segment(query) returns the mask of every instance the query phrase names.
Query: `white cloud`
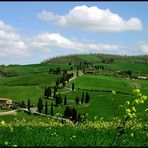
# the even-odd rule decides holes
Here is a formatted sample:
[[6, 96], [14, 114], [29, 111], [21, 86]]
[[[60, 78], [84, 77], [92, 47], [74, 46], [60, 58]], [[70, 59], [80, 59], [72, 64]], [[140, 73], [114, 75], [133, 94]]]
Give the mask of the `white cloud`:
[[137, 17], [132, 17], [127, 20], [125, 20], [120, 16], [119, 15], [112, 12], [108, 9], [104, 10], [97, 7], [96, 6], [88, 7], [84, 5], [82, 6], [77, 6], [72, 9], [65, 15], [58, 15], [51, 12], [45, 11], [45, 10], [39, 13], [38, 14], [38, 18], [45, 21], [53, 21], [62, 26], [74, 26], [79, 28], [82, 29], [95, 32], [116, 32], [132, 30], [134, 31], [143, 29], [142, 28], [142, 24], [140, 20], [141, 19], [135, 18]]
[[27, 49], [27, 47], [24, 41], [23, 42], [23, 38], [20, 35], [16, 30], [15, 28], [11, 26], [6, 24], [2, 21], [0, 19], [0, 57], [10, 57], [15, 56], [15, 58], [20, 56], [29, 56], [30, 54], [30, 53]]
[[53, 51], [54, 53], [54, 49], [59, 50], [66, 49], [68, 52], [68, 50], [72, 52], [89, 52], [110, 51], [117, 50], [120, 48], [116, 45], [112, 44], [90, 43], [86, 42], [76, 41], [69, 39], [57, 33], [52, 33], [44, 32], [40, 33], [35, 36], [28, 36], [24, 37], [19, 34], [16, 30], [17, 29], [13, 27], [4, 23], [3, 21], [0, 21], [0, 57], [3, 58], [7, 57], [12, 58], [19, 58], [33, 55], [37, 51], [41, 53], [41, 52], [46, 51]]
[[120, 48], [116, 45], [112, 44], [102, 44], [88, 43], [84, 43], [76, 41], [73, 41], [69, 39], [64, 37], [57, 33], [52, 33], [42, 32], [36, 36], [32, 37], [32, 43], [31, 45], [33, 48], [40, 49], [47, 51], [54, 49], [64, 49], [75, 50], [79, 52], [95, 51], [99, 51], [104, 50], [102, 51], [108, 50], [112, 51], [113, 50], [117, 50]]

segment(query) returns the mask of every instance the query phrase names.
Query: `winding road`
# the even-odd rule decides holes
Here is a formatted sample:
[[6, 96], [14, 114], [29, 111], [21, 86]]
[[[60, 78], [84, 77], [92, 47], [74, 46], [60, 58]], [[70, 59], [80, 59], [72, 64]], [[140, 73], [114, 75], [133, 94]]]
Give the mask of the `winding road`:
[[8, 114], [12, 115], [16, 115], [17, 114], [16, 110], [11, 110], [13, 111], [0, 112], [0, 116], [5, 115], [10, 115]]

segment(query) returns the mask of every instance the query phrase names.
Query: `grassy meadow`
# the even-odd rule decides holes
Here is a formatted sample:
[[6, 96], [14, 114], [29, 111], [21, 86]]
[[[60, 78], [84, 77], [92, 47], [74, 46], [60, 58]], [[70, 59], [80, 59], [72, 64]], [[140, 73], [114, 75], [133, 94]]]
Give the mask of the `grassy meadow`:
[[[81, 123], [72, 123], [69, 119], [65, 122], [60, 120], [52, 119], [44, 116], [25, 113], [25, 112], [18, 110], [16, 115], [6, 115], [0, 116], [0, 147], [5, 146], [18, 146], [22, 147], [31, 146], [56, 146], [60, 147], [67, 146], [139, 146], [148, 146], [147, 140], [148, 136], [147, 132], [148, 128], [146, 111], [148, 104], [147, 99], [144, 103], [133, 104], [136, 109], [136, 113], [137, 117], [127, 121], [127, 126], [122, 134], [118, 130], [119, 124], [124, 115], [132, 111], [127, 110], [133, 105], [131, 102], [140, 97], [140, 91], [137, 98], [133, 94], [133, 88], [139, 88], [142, 94], [148, 96], [148, 80], [143, 80], [137, 79], [127, 76], [128, 77], [114, 74], [118, 71], [127, 70], [131, 70], [133, 76], [142, 75], [147, 76], [148, 72], [146, 61], [144, 57], [127, 57], [113, 56], [115, 62], [111, 63], [102, 63], [102, 58], [110, 57], [110, 55], [105, 55], [88, 54], [84, 55], [73, 55], [58, 57], [51, 59], [47, 59], [40, 64], [20, 65], [16, 65], [0, 66], [0, 98], [9, 98], [18, 102], [30, 100], [36, 109], [38, 100], [41, 96], [44, 107], [41, 113], [45, 113], [45, 102], [48, 101], [48, 115], [51, 115], [51, 103], [55, 104], [55, 100], [49, 99], [44, 99], [44, 92], [45, 86], [51, 86], [51, 90], [53, 94], [53, 88], [57, 79], [63, 75], [61, 74], [53, 74], [49, 73], [49, 70], [59, 68], [62, 70], [66, 70], [69, 72], [76, 71], [77, 67], [80, 63], [89, 63], [90, 67], [98, 65], [104, 65], [104, 69], [95, 74], [91, 74], [83, 73], [83, 68], [78, 70], [83, 74], [76, 77], [71, 81], [66, 83], [64, 87], [59, 87], [56, 94], [60, 93], [62, 98], [62, 104], [58, 106], [53, 106], [54, 116], [58, 116], [63, 117], [65, 108], [68, 106], [77, 110], [77, 114], [81, 113], [81, 114], [85, 113], [87, 118], [85, 122]], [[77, 105], [74, 98], [78, 97], [81, 101], [82, 96], [83, 91], [85, 96], [87, 91], [91, 100], [87, 103]], [[65, 94], [67, 99], [67, 105], [63, 105]], [[117, 135], [115, 134], [121, 134], [119, 139], [114, 139]], [[75, 90], [72, 92], [72, 83], [74, 83]], [[142, 62], [136, 63], [140, 58]], [[127, 106], [127, 99], [130, 102]], [[118, 118], [114, 121], [115, 117]], [[141, 122], [138, 122], [140, 118]]]

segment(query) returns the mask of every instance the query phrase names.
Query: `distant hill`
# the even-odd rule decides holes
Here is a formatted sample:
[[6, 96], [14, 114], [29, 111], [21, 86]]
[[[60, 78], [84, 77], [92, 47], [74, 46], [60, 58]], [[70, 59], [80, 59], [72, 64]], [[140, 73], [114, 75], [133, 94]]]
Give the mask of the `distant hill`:
[[130, 60], [144, 60], [144, 62], [148, 63], [148, 55], [131, 56], [124, 55], [124, 56], [119, 55], [105, 54], [72, 54], [70, 55], [60, 56], [47, 59], [46, 59], [41, 63], [61, 63], [59, 64], [64, 63], [86, 63], [84, 62], [91, 63], [100, 63], [104, 57], [104, 59], [107, 58], [119, 59], [123, 60], [121, 59]]

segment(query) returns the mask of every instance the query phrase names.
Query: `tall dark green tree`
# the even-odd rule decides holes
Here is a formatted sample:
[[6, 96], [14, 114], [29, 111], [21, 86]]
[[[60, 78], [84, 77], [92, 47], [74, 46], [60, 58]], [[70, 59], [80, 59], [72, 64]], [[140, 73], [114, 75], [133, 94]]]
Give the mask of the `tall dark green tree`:
[[44, 106], [43, 107], [43, 102], [41, 98], [42, 97], [40, 97], [37, 104], [38, 110], [40, 114], [42, 110]]
[[75, 99], [76, 104], [78, 105], [80, 100], [79, 99], [78, 95]]
[[82, 92], [81, 104], [85, 103], [84, 102], [84, 92]]
[[77, 112], [75, 108], [73, 106], [72, 113], [72, 121], [76, 122], [77, 120]]
[[47, 116], [48, 112], [48, 104], [46, 100], [45, 107], [45, 113]]
[[74, 83], [72, 83], [72, 91], [74, 91]]
[[51, 97], [51, 90], [50, 86], [46, 87], [45, 86], [44, 97], [47, 98]]
[[64, 101], [64, 105], [67, 105], [67, 99], [65, 94]]
[[21, 108], [26, 108], [26, 104], [23, 100], [20, 105]]
[[55, 102], [56, 106], [60, 105], [62, 103], [62, 99], [60, 93], [57, 95], [56, 93]]
[[51, 103], [51, 116], [53, 116], [53, 103]]
[[51, 89], [49, 85], [47, 88], [47, 98], [51, 97]]
[[55, 85], [54, 88], [54, 98], [56, 98], [57, 87]]
[[60, 83], [60, 78], [57, 78], [56, 83], [57, 88], [58, 87]]
[[89, 92], [86, 92], [85, 99], [85, 103], [88, 103], [90, 99], [90, 97], [88, 93]]
[[29, 112], [30, 112], [31, 102], [30, 104], [30, 99], [28, 99], [27, 106]]

